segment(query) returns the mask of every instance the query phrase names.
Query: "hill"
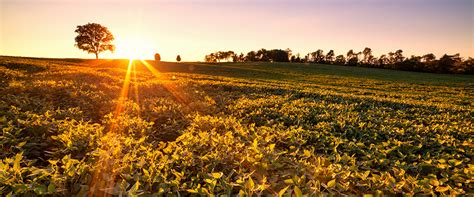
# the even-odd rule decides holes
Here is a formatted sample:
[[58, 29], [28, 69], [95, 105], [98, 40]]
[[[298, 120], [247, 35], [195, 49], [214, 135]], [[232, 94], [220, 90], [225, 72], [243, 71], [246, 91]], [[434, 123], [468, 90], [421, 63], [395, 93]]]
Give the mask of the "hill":
[[328, 65], [269, 63], [176, 63], [147, 61], [59, 59], [0, 57], [0, 149], [0, 195], [14, 194], [18, 195], [37, 194], [83, 195], [88, 193], [118, 195], [187, 194], [245, 194], [249, 195], [310, 194], [418, 194], [470, 194], [474, 193], [473, 137], [474, 77], [464, 75], [447, 75]]

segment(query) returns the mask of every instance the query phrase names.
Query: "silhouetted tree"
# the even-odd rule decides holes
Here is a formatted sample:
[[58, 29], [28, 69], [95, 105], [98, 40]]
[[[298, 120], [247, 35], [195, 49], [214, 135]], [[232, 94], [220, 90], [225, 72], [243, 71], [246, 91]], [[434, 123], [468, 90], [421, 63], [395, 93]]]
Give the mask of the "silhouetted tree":
[[313, 57], [315, 58], [315, 62], [320, 63], [324, 63], [324, 59], [325, 57], [323, 53], [323, 50], [322, 49], [318, 49], [318, 50], [314, 52]]
[[98, 54], [108, 50], [114, 53], [115, 47], [112, 43], [114, 37], [108, 28], [96, 23], [89, 23], [85, 25], [79, 25], [74, 32], [79, 34], [75, 38], [75, 46], [82, 50], [86, 51], [90, 54], [95, 54], [97, 60], [98, 58]]
[[[239, 57], [232, 51], [219, 51], [205, 56], [205, 60], [208, 62], [216, 62], [222, 59], [228, 60], [230, 56], [234, 62], [247, 61], [282, 62], [303, 62], [324, 63], [353, 66], [360, 66], [378, 68], [382, 68], [402, 70], [425, 72], [452, 73], [456, 73], [473, 74], [474, 70], [474, 61], [471, 57], [464, 61], [459, 54], [451, 55], [445, 55], [438, 60], [436, 58], [432, 53], [421, 56], [412, 55], [412, 56], [406, 59], [403, 55], [403, 50], [400, 49], [394, 52], [389, 52], [388, 54], [384, 54], [377, 58], [372, 55], [372, 49], [367, 47], [361, 52], [355, 53], [352, 49], [347, 52], [347, 56], [339, 55], [334, 58], [335, 55], [333, 50], [331, 50], [325, 55], [323, 54], [323, 50], [319, 49], [317, 51], [309, 53], [303, 58], [300, 57], [300, 54], [292, 55], [290, 49], [283, 50], [277, 49], [268, 50], [263, 48], [257, 51], [249, 51], [246, 56], [242, 52]], [[360, 58], [361, 54], [364, 56]]]
[[205, 61], [208, 62], [217, 62], [217, 54], [213, 53], [210, 54], [205, 56]]
[[370, 63], [374, 57], [373, 57], [372, 53], [372, 49], [368, 47], [367, 47], [362, 51], [363, 57], [364, 55], [362, 62], [363, 63], [367, 65], [370, 64]]
[[239, 62], [244, 62], [245, 61], [245, 57], [243, 53], [242, 52], [239, 56]]
[[298, 53], [296, 57], [295, 62], [300, 63], [304, 61], [305, 60], [302, 60], [299, 53]]
[[176, 60], [178, 63], [179, 61], [180, 63], [181, 59], [180, 55], [177, 55]]
[[428, 54], [426, 54], [422, 56], [422, 62], [431, 62], [435, 60], [436, 60], [436, 56], [434, 54], [430, 53]]
[[251, 51], [247, 53], [246, 60], [249, 61], [258, 61], [257, 54], [255, 51]]
[[396, 63], [395, 57], [395, 53], [393, 52], [389, 52], [387, 57], [389, 61], [390, 62], [386, 65], [392, 65]]
[[239, 62], [239, 56], [236, 54], [235, 53], [232, 57], [232, 62]]
[[459, 52], [458, 54], [452, 55], [448, 55], [446, 54], [439, 59], [438, 62], [439, 67], [438, 68], [435, 72], [442, 73], [456, 72], [456, 71], [455, 67], [462, 63], [462, 59], [460, 57]]
[[412, 56], [409, 58], [407, 58], [401, 62], [397, 63], [396, 62], [395, 69], [400, 70], [411, 71], [415, 71], [421, 69], [422, 69], [421, 57], [419, 56]]
[[394, 55], [395, 61], [395, 63], [399, 63], [404, 61], [405, 58], [404, 57], [402, 53], [403, 53], [403, 50], [400, 49], [396, 51]]
[[380, 56], [378, 60], [378, 67], [382, 68], [386, 68], [386, 65], [390, 64], [390, 61], [388, 57], [386, 57], [388, 56], [384, 54]]
[[269, 52], [268, 56], [269, 56], [271, 61], [274, 62], [289, 62], [288, 52], [284, 50], [278, 49], [274, 49], [269, 51], [267, 52]]
[[233, 51], [219, 51], [215, 52], [205, 56], [205, 61], [208, 62], [221, 62], [219, 61], [224, 60], [228, 61], [234, 58], [235, 54]]
[[326, 54], [325, 61], [328, 63], [333, 63], [334, 58], [335, 54], [333, 50], [331, 50]]
[[460, 67], [463, 71], [458, 73], [470, 74], [474, 74], [474, 59], [470, 57], [468, 59], [463, 62], [462, 63]]
[[269, 50], [262, 48], [256, 52], [252, 51], [248, 53], [245, 59], [248, 61], [253, 61], [272, 62], [289, 62], [290, 60], [290, 56], [289, 58], [288, 53], [286, 50], [276, 49]]
[[305, 54], [304, 60], [303, 58], [302, 62], [307, 63], [310, 61], [310, 58], [308, 53], [306, 56]]
[[338, 55], [337, 57], [336, 55], [335, 64], [341, 65], [344, 65], [346, 63], [346, 59], [345, 59], [344, 55]]
[[267, 50], [262, 48], [263, 49], [261, 49], [257, 51], [257, 55], [258, 61], [269, 62], [270, 60], [269, 54]]
[[161, 61], [161, 57], [159, 53], [155, 53], [154, 57], [155, 61]]
[[224, 53], [225, 55], [225, 59], [228, 61], [232, 59], [233, 59], [234, 55], [235, 57], [235, 52], [233, 51], [228, 51]]
[[422, 56], [421, 60], [424, 64], [423, 68], [422, 70], [426, 72], [435, 72], [438, 66], [438, 64], [436, 60], [436, 56], [434, 54], [430, 53]]
[[359, 61], [358, 57], [360, 53], [354, 53], [354, 52], [352, 49], [348, 51], [346, 57], [347, 65], [351, 66], [355, 66], [357, 65]]

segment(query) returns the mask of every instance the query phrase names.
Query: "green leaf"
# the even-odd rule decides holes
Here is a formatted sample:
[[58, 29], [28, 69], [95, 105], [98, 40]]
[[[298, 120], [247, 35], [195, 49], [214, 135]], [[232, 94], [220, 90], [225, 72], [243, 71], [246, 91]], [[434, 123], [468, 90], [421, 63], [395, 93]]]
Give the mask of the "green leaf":
[[299, 189], [296, 185], [294, 188], [294, 192], [296, 197], [302, 197], [303, 195], [301, 189], [300, 191], [300, 187]]
[[14, 184], [13, 186], [12, 184], [12, 189], [15, 194], [23, 193], [24, 192], [28, 190], [28, 186], [25, 184]]
[[55, 193], [56, 189], [56, 186], [52, 183], [49, 184], [47, 190], [48, 188], [48, 193]]
[[47, 190], [47, 189], [46, 185], [42, 184], [40, 185], [39, 185], [34, 188], [34, 192], [39, 195], [43, 195], [46, 194]]

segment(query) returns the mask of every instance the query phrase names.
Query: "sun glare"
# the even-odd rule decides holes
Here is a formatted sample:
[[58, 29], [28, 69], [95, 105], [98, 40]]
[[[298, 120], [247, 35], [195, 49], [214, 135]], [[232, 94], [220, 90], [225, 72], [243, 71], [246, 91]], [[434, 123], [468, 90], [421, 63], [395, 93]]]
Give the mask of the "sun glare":
[[150, 44], [146, 42], [142, 39], [138, 37], [127, 37], [123, 38], [117, 38], [116, 47], [116, 54], [117, 58], [127, 58], [131, 60], [139, 60], [150, 59], [152, 58], [154, 53], [153, 49], [150, 45]]

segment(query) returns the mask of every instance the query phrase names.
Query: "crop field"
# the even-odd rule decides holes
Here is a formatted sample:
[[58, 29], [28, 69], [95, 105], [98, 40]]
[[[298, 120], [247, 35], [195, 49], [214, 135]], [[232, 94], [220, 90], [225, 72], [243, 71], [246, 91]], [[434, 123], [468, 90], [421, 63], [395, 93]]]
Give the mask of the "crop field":
[[173, 196], [206, 195], [282, 196], [349, 195], [431, 195], [474, 194], [474, 124], [474, 76], [421, 73], [343, 66], [294, 63], [177, 63], [146, 61], [110, 60], [49, 59], [0, 57], [0, 196], [45, 195], [71, 196], [100, 195], [160, 196], [164, 194]]

